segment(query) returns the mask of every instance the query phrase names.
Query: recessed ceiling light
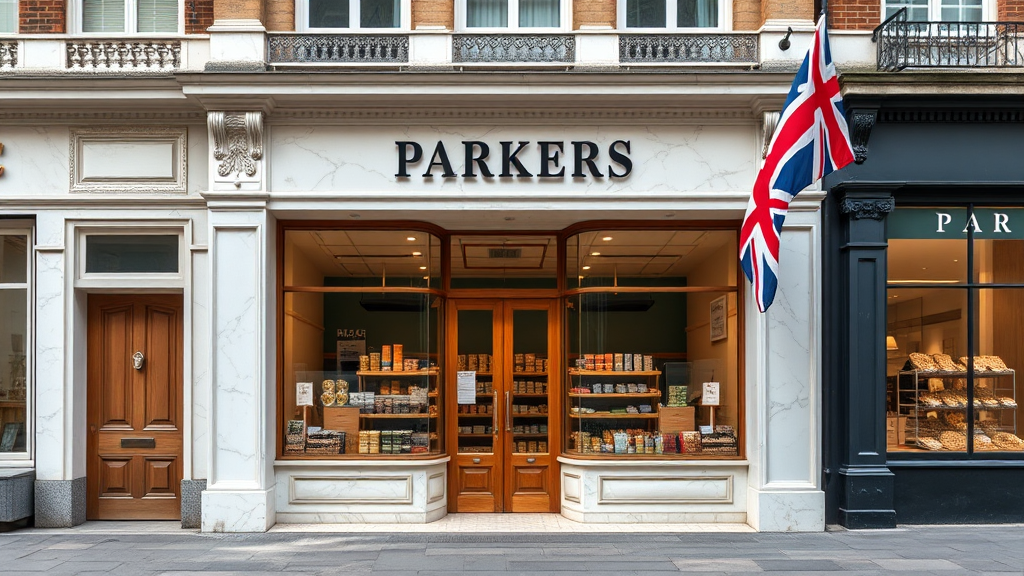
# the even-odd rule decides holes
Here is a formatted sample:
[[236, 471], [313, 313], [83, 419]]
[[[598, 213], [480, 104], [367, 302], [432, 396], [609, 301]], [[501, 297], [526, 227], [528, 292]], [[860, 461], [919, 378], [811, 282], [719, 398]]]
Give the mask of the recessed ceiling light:
[[613, 238], [611, 236], [607, 236], [602, 238], [603, 241], [611, 241]]
[[420, 256], [423, 254], [420, 252], [416, 251], [411, 253], [413, 254], [411, 255], [416, 256]]
[[602, 254], [599, 252], [593, 252], [592, 251], [591, 256], [599, 256]]
[[421, 270], [425, 270], [428, 268], [425, 266], [420, 266], [419, 269]]
[[591, 266], [583, 266], [582, 268], [583, 270], [587, 270], [591, 269]]
[[416, 237], [412, 236], [408, 236], [410, 237], [407, 237], [407, 241], [416, 241]]
[[955, 264], [956, 263], [958, 262], [958, 259], [955, 259], [953, 260]]
[[425, 280], [429, 280], [430, 277], [428, 276], [424, 276], [423, 279]]

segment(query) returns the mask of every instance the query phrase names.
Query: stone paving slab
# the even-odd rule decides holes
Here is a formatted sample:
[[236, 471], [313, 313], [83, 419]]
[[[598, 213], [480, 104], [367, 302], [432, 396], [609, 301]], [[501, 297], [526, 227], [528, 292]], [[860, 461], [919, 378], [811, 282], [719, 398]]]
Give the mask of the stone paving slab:
[[675, 574], [745, 576], [770, 574], [868, 576], [1024, 575], [1024, 526], [907, 527], [889, 531], [835, 531], [807, 534], [774, 534], [743, 532], [636, 532], [550, 533], [496, 532], [466, 533], [349, 531], [273, 531], [263, 534], [203, 534], [158, 523], [137, 523], [138, 530], [129, 533], [120, 523], [92, 523], [84, 529], [59, 531], [27, 529], [0, 535], [0, 575], [22, 574], [132, 576], [263, 576], [273, 574], [304, 576], [437, 576], [444, 575], [613, 576]]

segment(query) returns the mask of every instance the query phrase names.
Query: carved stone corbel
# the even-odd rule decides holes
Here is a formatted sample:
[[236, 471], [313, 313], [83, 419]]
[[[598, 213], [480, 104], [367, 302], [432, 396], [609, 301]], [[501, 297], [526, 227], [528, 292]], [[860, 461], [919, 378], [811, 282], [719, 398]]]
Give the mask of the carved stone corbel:
[[766, 158], [769, 148], [780, 118], [780, 112], [776, 111], [771, 111], [769, 112], [764, 112], [763, 126], [764, 138], [762, 153], [762, 159]]
[[877, 120], [878, 110], [869, 108], [853, 109], [851, 114], [850, 133], [854, 154], [856, 164], [861, 164], [867, 159], [868, 143], [871, 131]]
[[879, 199], [865, 199], [845, 198], [840, 202], [840, 211], [852, 220], [865, 219], [882, 220], [886, 215], [894, 210], [895, 204], [892, 197]]
[[260, 165], [263, 158], [264, 145], [263, 140], [263, 112], [232, 112], [214, 111], [208, 113], [208, 124], [213, 140], [213, 156], [216, 166], [215, 182], [230, 182], [237, 189], [241, 189], [244, 183], [259, 183], [262, 176]]

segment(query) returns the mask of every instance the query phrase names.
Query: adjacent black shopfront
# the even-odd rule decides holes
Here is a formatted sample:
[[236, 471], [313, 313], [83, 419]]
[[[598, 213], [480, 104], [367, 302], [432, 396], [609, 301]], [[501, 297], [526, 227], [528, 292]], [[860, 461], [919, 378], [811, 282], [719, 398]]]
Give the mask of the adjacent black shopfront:
[[1024, 150], [1024, 106], [1003, 95], [1003, 80], [977, 78], [977, 96], [940, 97], [934, 74], [900, 75], [852, 74], [845, 77], [846, 104], [858, 163], [827, 177], [823, 187], [829, 192], [823, 208], [823, 483], [826, 488], [826, 522], [853, 528], [883, 528], [899, 524], [1024, 522], [1024, 444], [1018, 407], [1024, 389], [1015, 372], [1024, 368]]

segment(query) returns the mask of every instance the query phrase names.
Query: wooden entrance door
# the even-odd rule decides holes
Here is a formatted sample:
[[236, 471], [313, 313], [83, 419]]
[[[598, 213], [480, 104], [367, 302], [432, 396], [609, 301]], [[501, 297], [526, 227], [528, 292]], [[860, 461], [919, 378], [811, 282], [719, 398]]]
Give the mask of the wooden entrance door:
[[88, 381], [87, 518], [92, 519], [180, 519], [180, 487], [183, 459], [182, 413], [183, 350], [182, 299], [180, 295], [94, 295], [88, 298], [88, 342], [87, 361]]
[[[453, 300], [448, 309], [448, 372], [448, 434], [451, 457], [450, 472], [450, 508], [458, 512], [553, 512], [558, 510], [557, 464], [553, 456], [557, 454], [560, 425], [560, 333], [557, 300], [495, 300]], [[476, 398], [459, 400], [458, 371], [474, 373], [463, 382], [473, 381]]]

